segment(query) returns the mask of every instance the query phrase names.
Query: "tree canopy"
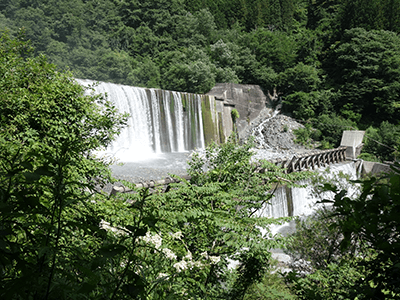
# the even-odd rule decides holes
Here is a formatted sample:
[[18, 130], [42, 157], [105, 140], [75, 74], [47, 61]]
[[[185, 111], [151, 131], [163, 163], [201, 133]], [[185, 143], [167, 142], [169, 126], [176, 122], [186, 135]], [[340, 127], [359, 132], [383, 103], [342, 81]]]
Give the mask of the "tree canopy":
[[[68, 292], [77, 288], [75, 281], [77, 269], [87, 267], [85, 253], [78, 257], [79, 245], [72, 232], [80, 231], [84, 235], [92, 236], [98, 234], [97, 228], [99, 220], [90, 215], [90, 209], [84, 205], [96, 191], [96, 187], [110, 177], [110, 172], [104, 162], [93, 155], [93, 151], [110, 143], [126, 123], [126, 117], [119, 114], [110, 102], [105, 100], [104, 96], [85, 96], [83, 87], [76, 83], [69, 73], [58, 72], [55, 66], [48, 63], [43, 55], [36, 56], [32, 55], [32, 47], [24, 39], [22, 32], [17, 39], [11, 39], [4, 33], [0, 38], [0, 162], [0, 224], [2, 232], [0, 242], [0, 264], [1, 272], [0, 297], [6, 299], [48, 299], [63, 298]], [[57, 292], [50, 291], [55, 287]], [[69, 288], [63, 289], [63, 284]]]
[[0, 5], [0, 29], [8, 28], [11, 34], [16, 34], [19, 27], [25, 27], [27, 38], [31, 40], [37, 54], [43, 53], [60, 70], [70, 70], [75, 77], [146, 87], [198, 93], [207, 93], [217, 82], [228, 82], [260, 85], [265, 92], [275, 90], [283, 102], [283, 111], [304, 122], [311, 122], [314, 128], [320, 131], [321, 145], [334, 146], [340, 141], [330, 141], [319, 126], [318, 118], [322, 115], [330, 116], [338, 130], [342, 123], [355, 123], [355, 128], [365, 129], [372, 125], [377, 129], [384, 120], [397, 126], [399, 110], [399, 37], [400, 3], [396, 0], [361, 0], [357, 1], [337, 0], [324, 1], [288, 0], [237, 0], [233, 1], [217, 0], [128, 1], [96, 0], [53, 1], [1, 0]]

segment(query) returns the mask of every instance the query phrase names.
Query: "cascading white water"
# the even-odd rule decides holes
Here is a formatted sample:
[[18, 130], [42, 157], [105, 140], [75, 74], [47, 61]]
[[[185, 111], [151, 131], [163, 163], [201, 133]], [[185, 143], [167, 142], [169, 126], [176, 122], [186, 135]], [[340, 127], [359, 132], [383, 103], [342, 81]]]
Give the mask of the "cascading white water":
[[181, 93], [176, 92], [172, 92], [172, 94], [175, 100], [174, 103], [174, 109], [177, 117], [176, 118], [177, 135], [176, 138], [177, 143], [177, 147], [176, 151], [180, 152], [185, 151], [184, 136], [184, 120], [183, 109]]
[[[282, 187], [278, 188], [274, 195], [270, 204], [266, 204], [258, 213], [259, 216], [278, 218], [280, 217], [295, 216], [304, 216], [311, 215], [319, 205], [315, 204], [323, 198], [333, 200], [333, 193], [325, 193], [321, 195], [316, 195], [310, 182], [305, 180], [298, 182], [298, 184], [306, 187], [296, 187], [292, 188]], [[347, 175], [353, 180], [357, 178], [355, 162], [346, 162], [342, 163], [334, 164], [326, 168], [322, 168], [317, 171], [327, 177], [331, 178], [335, 177], [337, 181], [337, 176], [340, 172]], [[357, 188], [350, 186], [343, 186], [347, 191], [350, 196], [351, 196], [357, 193]], [[347, 181], [344, 179], [336, 183], [340, 185], [346, 184]], [[329, 173], [325, 172], [329, 168]]]
[[257, 126], [252, 129], [252, 133], [251, 134], [254, 138], [256, 143], [263, 148], [268, 149], [272, 148], [264, 141], [262, 130], [264, 129], [264, 125], [273, 118], [277, 116], [278, 115], [280, 111], [279, 110], [275, 110], [272, 115], [268, 118], [266, 118]]
[[[128, 162], [146, 159], [150, 156], [161, 153], [170, 152], [182, 152], [191, 150], [196, 148], [200, 149], [204, 148], [204, 137], [201, 113], [201, 100], [199, 95], [134, 87], [109, 83], [101, 82], [93, 88], [95, 93], [107, 94], [108, 99], [116, 106], [119, 111], [129, 113], [128, 127], [123, 130], [120, 135], [106, 151], [102, 153], [117, 158], [123, 162]], [[94, 85], [95, 81], [77, 79], [78, 83], [85, 86]], [[182, 102], [185, 101], [185, 108]]]
[[[306, 186], [301, 188], [297, 187], [292, 188], [282, 187], [275, 192], [274, 196], [269, 204], [265, 204], [263, 208], [258, 212], [258, 216], [276, 218], [292, 216], [302, 217], [311, 215], [317, 208], [323, 205], [316, 203], [324, 199], [333, 200], [334, 194], [330, 192], [325, 192], [322, 194], [316, 194], [314, 188], [310, 183], [310, 181], [300, 181], [299, 185]], [[359, 190], [356, 186], [348, 184], [347, 180], [337, 175], [341, 173], [348, 176], [352, 180], [357, 179], [356, 162], [342, 162], [344, 163], [333, 164], [328, 167], [319, 169], [318, 172], [325, 177], [334, 180], [339, 187], [346, 190], [348, 195], [350, 198], [358, 195]], [[293, 224], [287, 223], [283, 225], [272, 225], [270, 228], [273, 234], [280, 232], [283, 233], [288, 230], [293, 232], [294, 228], [288, 229], [288, 227], [292, 227]]]
[[[202, 112], [201, 105], [201, 100], [200, 95], [196, 95], [197, 102], [196, 100], [195, 102], [197, 106], [197, 107], [196, 111], [199, 112], [195, 115], [196, 121], [197, 127], [198, 125], [197, 131], [202, 133], [204, 132], [203, 127], [203, 123], [201, 120], [201, 110]], [[200, 150], [205, 148], [205, 143], [204, 134], [198, 134], [197, 137], [196, 144], [199, 145]]]
[[[155, 135], [155, 136], [159, 136], [161, 131], [160, 130], [161, 119], [160, 118], [160, 114], [158, 102], [156, 96], [156, 94], [154, 90], [150, 90], [150, 99], [152, 114], [153, 118], [152, 119], [152, 124]], [[154, 150], [157, 154], [161, 152], [161, 144], [160, 139], [154, 139]]]

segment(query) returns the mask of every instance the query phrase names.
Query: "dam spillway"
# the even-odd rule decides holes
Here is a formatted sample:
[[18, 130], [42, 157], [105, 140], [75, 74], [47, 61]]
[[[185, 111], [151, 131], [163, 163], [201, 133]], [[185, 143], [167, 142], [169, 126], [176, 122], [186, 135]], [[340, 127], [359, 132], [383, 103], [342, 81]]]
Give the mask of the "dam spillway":
[[[106, 151], [110, 155], [118, 157], [122, 161], [126, 162], [136, 160], [139, 156], [144, 157], [154, 154], [173, 152], [183, 152], [195, 149], [201, 149], [205, 147], [205, 144], [201, 104], [202, 100], [200, 95], [128, 86], [102, 82], [99, 82], [94, 88], [94, 94], [106, 94], [109, 101], [111, 101], [120, 112], [129, 114], [128, 125], [119, 136]], [[77, 79], [78, 83], [85, 86], [93, 85], [95, 81]]]
[[[258, 216], [263, 217], [270, 217], [277, 218], [291, 216], [306, 216], [312, 214], [318, 204], [316, 203], [324, 199], [334, 200], [333, 199], [334, 194], [331, 192], [317, 193], [315, 187], [308, 179], [297, 183], [302, 187], [291, 187], [283, 186], [277, 189], [270, 203], [265, 204], [263, 208], [258, 211]], [[356, 180], [358, 178], [357, 169], [357, 163], [354, 161], [347, 161], [345, 162], [338, 163], [322, 168], [318, 169], [318, 175], [327, 180], [331, 180], [342, 188], [347, 190], [349, 196], [357, 194], [358, 189], [353, 185], [347, 183], [346, 177], [352, 180]]]

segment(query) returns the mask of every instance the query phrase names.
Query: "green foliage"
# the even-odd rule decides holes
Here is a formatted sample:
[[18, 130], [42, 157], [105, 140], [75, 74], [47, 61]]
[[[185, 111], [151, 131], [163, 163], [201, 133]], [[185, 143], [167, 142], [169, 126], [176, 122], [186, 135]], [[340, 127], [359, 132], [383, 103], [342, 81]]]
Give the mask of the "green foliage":
[[[96, 278], [90, 270], [90, 247], [103, 237], [98, 227], [99, 219], [96, 213], [92, 215], [93, 207], [88, 201], [105, 179], [109, 177], [109, 171], [104, 162], [94, 157], [91, 152], [98, 148], [107, 146], [126, 123], [126, 116], [121, 116], [111, 104], [102, 96], [84, 96], [84, 88], [72, 80], [70, 74], [57, 72], [54, 65], [49, 64], [44, 56], [32, 57], [32, 49], [21, 33], [18, 39], [11, 39], [4, 33], [0, 39], [0, 161], [0, 204], [2, 213], [0, 215], [1, 238], [0, 242], [1, 298], [8, 299], [66, 299], [71, 292], [78, 298], [84, 295], [85, 284]], [[81, 249], [82, 241], [87, 238], [86, 249]]]
[[[241, 146], [228, 142], [220, 146], [213, 144], [209, 146], [204, 154], [195, 154], [192, 158], [188, 172], [191, 177], [190, 181], [183, 180], [177, 184], [172, 184], [170, 192], [159, 195], [156, 200], [160, 218], [165, 224], [165, 231], [178, 230], [182, 233], [182, 240], [195, 261], [199, 260], [205, 256], [218, 258], [218, 263], [198, 269], [185, 271], [187, 276], [181, 280], [188, 297], [235, 299], [241, 298], [252, 283], [260, 280], [268, 269], [270, 254], [268, 250], [281, 244], [281, 239], [270, 239], [262, 238], [260, 228], [266, 228], [267, 224], [279, 223], [285, 220], [273, 220], [262, 217], [256, 217], [257, 210], [270, 201], [272, 194], [268, 193], [274, 185], [284, 178], [290, 181], [305, 175], [298, 174], [286, 175], [278, 168], [263, 161], [264, 173], [256, 172], [257, 165], [251, 162], [250, 144]], [[232, 275], [229, 269], [230, 260], [237, 261], [239, 266]]]
[[[371, 257], [371, 253], [365, 249], [363, 242], [356, 239], [351, 240], [348, 248], [344, 249], [341, 247], [343, 240], [342, 228], [337, 225], [344, 219], [330, 206], [321, 206], [312, 216], [296, 219], [296, 232], [291, 234], [285, 252], [291, 256], [291, 272], [285, 274], [285, 278], [293, 291], [301, 299], [354, 299], [347, 296], [354, 290], [358, 280], [362, 280], [366, 270], [356, 264], [364, 258]], [[341, 189], [345, 189], [348, 193], [349, 199], [356, 199], [360, 194], [358, 186], [349, 180], [349, 176], [342, 173], [334, 173], [329, 169], [324, 172], [316, 175], [311, 179], [312, 195], [323, 203], [327, 199], [334, 200], [334, 194], [327, 191], [327, 187], [334, 185]]]
[[295, 272], [302, 274], [311, 273], [319, 269], [325, 269], [331, 263], [336, 263], [341, 261], [344, 255], [340, 250], [341, 233], [339, 228], [332, 228], [331, 225], [337, 221], [332, 215], [332, 212], [326, 209], [320, 209], [311, 216], [302, 219], [300, 218], [296, 219], [296, 232], [290, 235], [291, 242], [287, 245], [285, 252], [293, 257], [292, 268]]
[[[326, 269], [330, 263], [339, 264], [353, 255], [362, 253], [360, 247], [357, 243], [353, 243], [351, 248], [346, 251], [342, 251], [340, 244], [342, 240], [341, 228], [332, 226], [341, 220], [330, 207], [321, 206], [313, 214], [307, 217], [300, 217], [295, 220], [296, 226], [296, 232], [290, 234], [289, 242], [286, 247], [285, 252], [292, 257], [292, 269], [298, 273], [307, 274], [319, 269]], [[359, 187], [354, 183], [350, 181], [350, 176], [341, 172], [336, 173], [328, 167], [324, 172], [319, 172], [311, 177], [311, 195], [320, 201], [328, 199], [333, 199], [332, 193], [326, 193], [326, 185], [334, 185], [339, 188], [347, 190], [349, 197], [356, 198], [359, 194]]]
[[285, 124], [283, 127], [283, 132], [288, 132], [289, 129], [287, 125]]
[[297, 5], [300, 1], [287, 0], [275, 1], [259, 1], [261, 0], [252, 1], [246, 0], [242, 1], [236, 0], [232, 1], [220, 0], [212, 1], [210, 0], [202, 1], [184, 0], [186, 9], [192, 13], [202, 8], [208, 8], [213, 15], [219, 28], [222, 29], [231, 28], [236, 22], [241, 24], [246, 27], [247, 32], [260, 27], [269, 27], [273, 29], [289, 29], [294, 21], [293, 19]]
[[270, 273], [265, 274], [265, 275], [261, 282], [253, 284], [249, 289], [243, 299], [246, 300], [273, 300], [277, 299], [286, 300], [291, 300], [298, 299], [296, 295], [289, 289], [281, 275], [276, 272], [272, 274]]
[[368, 153], [361, 153], [357, 158], [357, 159], [361, 159], [365, 161], [368, 161], [375, 162], [379, 161], [377, 157], [372, 154]]
[[281, 92], [285, 94], [288, 94], [296, 92], [301, 92], [308, 93], [312, 91], [316, 90], [320, 83], [319, 72], [316, 68], [312, 66], [306, 65], [301, 62], [295, 66], [291, 68], [286, 68], [285, 71], [281, 72], [278, 77], [279, 82], [278, 87]]
[[165, 69], [161, 69], [165, 71], [162, 76], [163, 83], [162, 88], [171, 90], [173, 89], [195, 93], [205, 93], [211, 89], [215, 84], [215, 65], [210, 60], [210, 59], [202, 49], [190, 48], [183, 52], [176, 52], [174, 53], [170, 52], [164, 59]]
[[302, 145], [306, 146], [310, 146], [312, 142], [312, 137], [311, 139], [312, 131], [311, 124], [307, 124], [303, 127], [293, 131], [296, 137], [295, 142]]
[[[377, 127], [383, 120], [395, 124], [400, 105], [397, 100], [399, 91], [398, 72], [399, 67], [398, 38], [394, 33], [374, 30], [386, 29], [398, 32], [399, 9], [398, 0], [321, 1], [287, 0], [252, 1], [245, 0], [225, 1], [176, 0], [172, 1], [113, 1], [109, 0], [39, 1], [16, 1], [5, 0], [1, 2], [0, 23], [2, 28], [8, 27], [13, 34], [18, 27], [25, 26], [28, 36], [36, 47], [36, 53], [46, 53], [49, 61], [55, 63], [60, 70], [70, 69], [76, 78], [87, 78], [146, 87], [154, 87], [189, 92], [206, 93], [218, 82], [228, 82], [260, 85], [266, 92], [276, 90], [284, 102], [283, 109], [303, 120], [334, 114], [367, 127], [372, 123]], [[321, 139], [323, 143], [335, 143]]]
[[283, 103], [282, 107], [284, 111], [292, 114], [295, 118], [303, 120], [307, 120], [312, 119], [320, 115], [329, 113], [333, 108], [333, 104], [335, 100], [335, 95], [329, 90], [319, 90], [310, 92], [298, 91], [294, 92], [284, 97]]
[[363, 242], [365, 246], [374, 255], [360, 258], [359, 266], [364, 269], [363, 276], [356, 281], [356, 284], [348, 294], [348, 298], [357, 296], [358, 299], [398, 299], [400, 295], [399, 272], [399, 268], [400, 264], [398, 255], [400, 246], [399, 235], [399, 222], [397, 216], [400, 205], [400, 169], [398, 163], [391, 173], [378, 178], [373, 178], [360, 182], [362, 186], [362, 192], [360, 196], [355, 199], [349, 199], [346, 194], [346, 191], [334, 188], [330, 189], [336, 192], [335, 200], [333, 202], [334, 209], [340, 217], [338, 224], [343, 234], [342, 249], [345, 250], [351, 247], [352, 243], [355, 239]]
[[240, 117], [239, 112], [235, 109], [234, 108], [231, 112], [231, 115], [233, 123], [235, 123], [238, 118]]
[[369, 127], [366, 131], [365, 135], [366, 137], [364, 146], [362, 150], [362, 154], [368, 154], [377, 161], [394, 161], [399, 159], [400, 139], [400, 125], [394, 125], [385, 121], [380, 124], [379, 128]]
[[128, 78], [129, 82], [134, 86], [150, 88], [159, 88], [161, 81], [161, 76], [159, 68], [155, 62], [151, 58], [147, 57], [138, 57], [137, 61], [132, 61], [132, 68], [133, 70], [129, 73]]
[[319, 28], [322, 29], [327, 29], [330, 25], [334, 25], [335, 22], [337, 22], [337, 16], [340, 9], [341, 0], [331, 0], [327, 1], [321, 0], [318, 0], [309, 2], [308, 9], [308, 14], [307, 27], [315, 30]]
[[400, 32], [400, 25], [399, 21], [400, 13], [400, 2], [397, 0], [376, 0], [372, 1], [360, 0], [354, 1], [343, 1], [343, 7], [339, 17], [342, 29], [346, 29], [360, 27], [368, 30], [372, 30], [376, 29], [381, 30], [388, 30], [396, 32]]
[[[44, 56], [34, 57], [28, 44], [21, 39], [13, 40], [3, 34], [0, 45], [1, 75], [0, 179], [1, 233], [0, 237], [1, 299], [158, 299], [217, 298], [236, 299], [243, 296], [250, 285], [260, 280], [268, 268], [269, 249], [282, 245], [282, 239], [262, 238], [260, 228], [286, 220], [273, 220], [256, 216], [256, 212], [271, 199], [272, 184], [304, 178], [304, 173], [288, 175], [275, 166], [264, 162], [259, 166], [251, 161], [250, 145], [239, 146], [233, 143], [226, 143], [220, 148], [214, 145], [207, 149], [204, 156], [194, 155], [189, 171], [192, 180], [171, 185], [170, 192], [149, 194], [146, 189], [108, 199], [96, 191], [109, 177], [109, 171], [104, 162], [93, 156], [92, 151], [108, 145], [126, 121], [103, 96], [85, 96], [83, 87], [75, 83], [68, 74], [56, 71], [55, 66], [48, 64]], [[236, 260], [240, 266], [233, 272], [229, 269], [230, 260]], [[262, 166], [263, 172], [254, 172]]]
[[297, 46], [294, 37], [288, 35], [280, 31], [271, 31], [265, 28], [258, 28], [258, 29], [250, 33], [247, 38], [247, 43], [256, 56], [258, 62], [263, 65], [270, 67], [279, 72], [294, 66], [296, 58], [296, 54]]
[[357, 281], [362, 281], [363, 277], [365, 273], [354, 267], [354, 261], [350, 257], [348, 261], [344, 261], [340, 264], [330, 263], [323, 269], [318, 269], [314, 272], [304, 277], [298, 277], [293, 273], [288, 275], [287, 279], [298, 299], [302, 299], [306, 300], [311, 299], [322, 300], [351, 299], [360, 299], [355, 295], [349, 296], [353, 290], [357, 288]]
[[[399, 71], [399, 0], [315, 1], [292, 0], [268, 1], [199, 1], [195, 0], [129, 1], [92, 0], [56, 1], [19, 1], [3, 0], [0, 4], [0, 29], [8, 28], [11, 34], [18, 38], [18, 28], [25, 27], [27, 36], [35, 47], [34, 51], [19, 38], [12, 40], [3, 35], [0, 48], [1, 96], [0, 133], [1, 163], [0, 167], [1, 207], [1, 233], [2, 291], [20, 293], [22, 299], [28, 298], [26, 286], [37, 288], [29, 292], [33, 297], [61, 298], [101, 298], [104, 290], [114, 285], [113, 291], [103, 297], [123, 298], [148, 296], [155, 298], [186, 297], [183, 286], [210, 287], [209, 293], [223, 293], [216, 283], [225, 280], [230, 287], [230, 296], [241, 295], [254, 278], [262, 279], [262, 274], [251, 268], [267, 258], [262, 250], [238, 258], [245, 262], [238, 274], [216, 279], [217, 271], [227, 264], [213, 265], [194, 251], [197, 260], [187, 258], [189, 246], [194, 248], [194, 228], [188, 231], [189, 240], [172, 239], [160, 229], [169, 227], [163, 223], [165, 216], [151, 214], [146, 205], [126, 208], [123, 200], [117, 200], [113, 209], [108, 201], [95, 204], [87, 201], [97, 178], [108, 174], [102, 163], [90, 156], [91, 150], [108, 144], [124, 122], [102, 97], [83, 97], [83, 89], [71, 81], [71, 75], [56, 71], [40, 53], [46, 53], [49, 61], [57, 65], [58, 70], [71, 69], [74, 77], [190, 92], [205, 93], [217, 82], [260, 84], [265, 91], [276, 89], [283, 101], [283, 109], [299, 119], [310, 121], [315, 130], [309, 126], [299, 131], [298, 141], [307, 144], [317, 139], [323, 148], [337, 146], [343, 129], [369, 127], [363, 154], [382, 160], [393, 160], [398, 157]], [[239, 182], [227, 175], [226, 171], [240, 173], [225, 161], [226, 169], [220, 167], [203, 178], [183, 184], [186, 194], [171, 194], [171, 200], [197, 195], [216, 202], [208, 188], [228, 204], [226, 193], [237, 196], [238, 190], [228, 191], [221, 181], [212, 186], [208, 181], [223, 177], [234, 186]], [[342, 288], [334, 283], [344, 283], [333, 272], [351, 271], [353, 266], [335, 264], [315, 275], [321, 277], [307, 283], [314, 291], [321, 282], [332, 287], [330, 296], [335, 297]], [[148, 256], [149, 242], [136, 243], [137, 236], [149, 233], [162, 235], [165, 249], [173, 248], [179, 256], [175, 262], [163, 255]], [[183, 261], [209, 263], [197, 275], [210, 278], [203, 286], [189, 281], [183, 271], [176, 274], [174, 264]], [[359, 286], [385, 293], [391, 290], [379, 285], [384, 273], [393, 269], [393, 262], [384, 262], [383, 258], [373, 265], [371, 260], [367, 265], [377, 279]], [[141, 226], [146, 228], [123, 237], [97, 229], [102, 219], [116, 226]], [[139, 193], [130, 200], [157, 208], [162, 198]], [[221, 228], [197, 218], [202, 227]], [[195, 213], [178, 201], [179, 207], [184, 207], [182, 215]], [[158, 278], [162, 270], [174, 271], [171, 275]], [[112, 210], [120, 211], [121, 219], [113, 216]], [[319, 297], [330, 297], [325, 292], [319, 291]], [[156, 218], [160, 225], [159, 229], [152, 225]], [[135, 213], [129, 216], [123, 213], [124, 209]], [[378, 193], [386, 194], [384, 184]], [[139, 266], [148, 272], [138, 274]], [[374, 246], [378, 259], [382, 253]]]
[[344, 130], [356, 130], [357, 128], [355, 123], [350, 120], [341, 117], [334, 114], [326, 115], [328, 114], [324, 114], [317, 117], [315, 123], [315, 127], [320, 133], [321, 138], [320, 139], [324, 140], [329, 143], [334, 147], [338, 147], [340, 144], [341, 138]]
[[345, 119], [334, 114], [329, 115], [324, 114], [317, 116], [317, 118], [309, 120], [310, 123], [305, 124], [305, 127], [293, 131], [296, 136], [296, 142], [303, 145], [310, 145], [314, 141], [320, 142], [320, 148], [326, 149], [334, 147], [338, 147], [340, 144], [341, 138], [344, 130], [352, 130], [356, 129], [356, 124], [350, 120]]
[[[398, 80], [400, 72], [400, 52], [398, 46], [400, 39], [395, 33], [387, 31], [369, 31], [359, 28], [355, 28], [345, 31], [342, 40], [339, 44], [332, 47], [330, 60], [326, 67], [337, 89], [340, 90], [340, 97], [336, 105], [338, 111], [349, 109], [353, 111], [353, 113], [361, 115], [361, 121], [365, 124], [373, 124], [380, 123], [384, 120], [394, 123], [397, 121], [399, 113], [398, 96], [400, 89], [400, 83]], [[347, 104], [351, 104], [346, 108]]]

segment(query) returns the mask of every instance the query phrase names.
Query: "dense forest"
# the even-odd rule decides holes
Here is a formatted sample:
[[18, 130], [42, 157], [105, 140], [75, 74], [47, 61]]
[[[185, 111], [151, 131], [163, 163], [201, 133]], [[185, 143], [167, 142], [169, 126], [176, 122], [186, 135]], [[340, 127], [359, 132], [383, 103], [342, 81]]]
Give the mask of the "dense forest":
[[393, 160], [399, 155], [400, 131], [399, 124], [400, 102], [400, 0], [256, 0], [125, 0], [76, 0], [70, 1], [0, 0], [0, 28], [7, 28], [12, 35], [21, 27], [25, 28], [27, 38], [31, 40], [37, 54], [42, 53], [61, 70], [70, 69], [76, 77], [146, 87], [200, 93], [207, 93], [217, 82], [228, 82], [260, 85], [266, 92], [276, 90], [283, 103], [283, 111], [306, 124], [306, 129], [298, 133], [298, 141], [306, 144], [310, 138], [321, 141], [321, 148], [337, 146], [343, 129], [349, 128], [367, 130], [364, 159]]

